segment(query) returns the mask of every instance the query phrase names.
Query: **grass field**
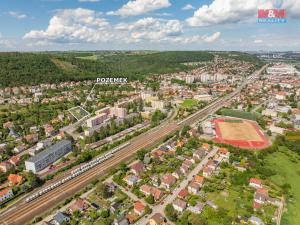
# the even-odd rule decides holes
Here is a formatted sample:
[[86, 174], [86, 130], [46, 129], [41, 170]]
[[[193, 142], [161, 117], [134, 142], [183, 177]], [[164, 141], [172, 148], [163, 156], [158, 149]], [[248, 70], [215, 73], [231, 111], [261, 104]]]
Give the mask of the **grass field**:
[[300, 163], [299, 156], [295, 153], [291, 151], [284, 147], [281, 147], [280, 150], [286, 152], [286, 153], [281, 152], [277, 152], [268, 156], [267, 165], [270, 168], [276, 171], [278, 173], [270, 178], [274, 183], [278, 185], [282, 185], [286, 183], [291, 185], [291, 192], [293, 196], [293, 202], [287, 202], [287, 206], [288, 212], [283, 215], [282, 221], [281, 225], [295, 225], [300, 224], [300, 167]]
[[198, 101], [194, 99], [188, 99], [184, 100], [181, 104], [182, 107], [187, 108], [191, 108], [197, 105], [198, 103]]
[[239, 110], [235, 110], [223, 108], [219, 112], [219, 114], [226, 116], [235, 117], [244, 119], [253, 120], [255, 121], [259, 116], [259, 114], [252, 113], [248, 112], [241, 111]]

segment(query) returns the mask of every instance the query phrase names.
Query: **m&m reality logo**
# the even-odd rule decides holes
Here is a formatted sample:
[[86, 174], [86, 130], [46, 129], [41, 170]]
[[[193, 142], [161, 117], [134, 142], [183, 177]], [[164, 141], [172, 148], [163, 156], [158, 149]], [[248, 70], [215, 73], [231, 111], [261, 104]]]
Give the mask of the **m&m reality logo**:
[[285, 9], [281, 9], [282, 2], [279, 0], [275, 0], [273, 4], [276, 7], [273, 9], [258, 9], [258, 22], [261, 23], [286, 23], [287, 21], [286, 15], [286, 11]]

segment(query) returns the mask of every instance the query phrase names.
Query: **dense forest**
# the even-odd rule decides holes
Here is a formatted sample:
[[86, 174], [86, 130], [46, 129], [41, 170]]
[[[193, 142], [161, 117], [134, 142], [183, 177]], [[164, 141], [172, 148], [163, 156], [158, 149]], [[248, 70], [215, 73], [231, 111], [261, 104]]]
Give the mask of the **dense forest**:
[[[63, 81], [94, 79], [98, 77], [128, 77], [129, 80], [144, 79], [147, 75], [158, 74], [189, 70], [193, 68], [182, 63], [189, 62], [203, 62], [213, 60], [214, 54], [202, 51], [180, 51], [158, 52], [122, 52], [104, 51], [102, 52], [51, 52], [29, 53], [0, 53], [0, 87], [15, 86], [27, 84], [31, 85], [43, 83], [55, 83]], [[257, 58], [243, 53], [243, 60], [258, 60]]]

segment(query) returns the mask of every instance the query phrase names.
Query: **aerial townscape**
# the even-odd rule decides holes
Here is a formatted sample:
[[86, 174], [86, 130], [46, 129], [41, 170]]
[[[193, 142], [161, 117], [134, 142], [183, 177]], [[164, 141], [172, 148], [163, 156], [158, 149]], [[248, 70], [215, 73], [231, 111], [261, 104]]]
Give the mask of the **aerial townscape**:
[[0, 225], [241, 225], [300, 225], [300, 54], [299, 29], [300, 7], [297, 1], [288, 0], [284, 2], [268, 0], [263, 3], [255, 0], [250, 4], [248, 0], [184, 0], [180, 3], [174, 0], [118, 0], [112, 2], [107, 0], [29, 0], [25, 4], [14, 0], [6, 4], [0, 2], [0, 221]]

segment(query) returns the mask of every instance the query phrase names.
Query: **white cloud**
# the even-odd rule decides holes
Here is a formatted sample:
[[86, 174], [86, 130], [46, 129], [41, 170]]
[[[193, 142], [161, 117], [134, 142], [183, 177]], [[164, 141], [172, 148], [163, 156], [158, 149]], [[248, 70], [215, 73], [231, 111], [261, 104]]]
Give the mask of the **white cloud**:
[[203, 41], [209, 43], [215, 42], [216, 41], [220, 38], [221, 34], [220, 32], [217, 32], [215, 33], [210, 36], [203, 36]]
[[28, 16], [25, 14], [23, 14], [19, 12], [15, 11], [9, 11], [8, 14], [12, 17], [19, 19], [24, 19]]
[[287, 16], [289, 17], [296, 18], [300, 18], [300, 1], [298, 0], [287, 0], [283, 1], [283, 3], [282, 8], [287, 9]]
[[77, 0], [80, 2], [93, 2], [91, 3], [95, 2], [99, 2], [101, 0]]
[[256, 44], [260, 44], [263, 43], [263, 40], [259, 39], [258, 39], [254, 40], [255, 45]]
[[[187, 23], [191, 26], [208, 26], [218, 24], [233, 23], [237, 23], [243, 21], [251, 20], [255, 20], [257, 16], [257, 9], [271, 9], [275, 7], [275, 1], [269, 0], [262, 1], [260, 0], [214, 0], [210, 5], [202, 5], [199, 9], [195, 11], [193, 16], [187, 19]], [[282, 5], [282, 8], [287, 10], [287, 16], [294, 18], [300, 18], [300, 1], [290, 0], [285, 0]]]
[[207, 43], [211, 43], [215, 42], [220, 38], [221, 34], [220, 32], [216, 32], [211, 35], [196, 35], [188, 37], [179, 37], [175, 38], [172, 40], [170, 41], [177, 43], [186, 44], [203, 43], [203, 42]]
[[106, 19], [102, 18], [100, 14], [92, 10], [86, 9], [78, 8], [76, 9], [68, 9], [56, 11], [55, 15], [50, 19], [48, 27], [43, 30], [32, 30], [24, 35], [24, 39], [29, 41], [28, 46], [46, 46], [55, 43], [73, 44], [84, 43], [100, 44], [101, 43], [108, 42], [116, 44], [141, 43], [145, 44], [152, 43], [182, 43], [186, 44], [191, 43], [211, 43], [215, 41], [220, 37], [219, 31], [211, 35], [206, 35], [184, 36], [184, 23], [176, 19], [167, 19], [148, 17], [128, 23], [121, 23], [114, 25], [110, 24]]
[[7, 39], [0, 33], [0, 48], [14, 48], [14, 43], [11, 41]]
[[171, 3], [168, 1], [170, 0], [131, 0], [128, 2], [119, 9], [116, 11], [111, 11], [106, 14], [109, 15], [113, 15], [125, 17], [130, 16], [135, 16], [139, 15], [153, 11], [171, 6]]
[[271, 1], [249, 0], [215, 0], [209, 5], [204, 5], [194, 12], [193, 17], [188, 18], [187, 21], [190, 26], [207, 26], [217, 24], [234, 23], [247, 20], [251, 18], [255, 18], [257, 15], [257, 8], [272, 8], [272, 4]]
[[160, 19], [150, 17], [146, 18], [140, 19], [132, 23], [121, 23], [116, 25], [114, 29], [125, 32], [124, 37], [126, 37], [127, 42], [139, 42], [145, 40], [156, 42], [160, 42], [165, 40], [170, 37], [173, 37], [181, 35], [183, 31], [183, 27], [179, 20], [170, 20]]
[[190, 5], [192, 4], [189, 4], [185, 5], [183, 8], [182, 6], [182, 10], [190, 10], [195, 9], [194, 6]]
[[94, 43], [102, 41], [106, 41], [110, 39], [111, 35], [107, 31], [107, 27], [109, 24], [106, 19], [99, 17], [101, 15], [92, 10], [78, 8], [76, 9], [71, 9], [61, 10], [56, 13], [50, 20], [49, 24], [46, 30], [34, 30], [27, 33], [24, 36], [25, 39], [30, 39], [45, 40], [57, 42], [89, 42]]

